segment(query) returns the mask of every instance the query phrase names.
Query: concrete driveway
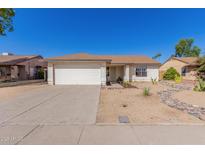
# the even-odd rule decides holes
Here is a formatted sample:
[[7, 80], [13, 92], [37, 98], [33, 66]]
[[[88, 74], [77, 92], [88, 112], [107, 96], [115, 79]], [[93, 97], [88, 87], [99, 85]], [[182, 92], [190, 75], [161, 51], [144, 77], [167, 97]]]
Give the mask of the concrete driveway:
[[97, 108], [99, 101], [100, 90], [100, 86], [46, 86], [42, 88], [19, 96], [14, 98], [7, 101], [0, 102], [0, 124], [5, 123], [14, 125], [19, 124], [29, 125], [44, 124], [95, 124]]
[[99, 86], [49, 86], [45, 85], [32, 91], [26, 91], [22, 94], [14, 97], [6, 101], [4, 100], [0, 100], [0, 144], [205, 144], [205, 135], [204, 131], [205, 127], [204, 125], [183, 125], [173, 126], [167, 125], [162, 126], [154, 125], [150, 126], [136, 125], [111, 125], [107, 124], [101, 125], [96, 125], [95, 123], [97, 108], [99, 102], [100, 88]]

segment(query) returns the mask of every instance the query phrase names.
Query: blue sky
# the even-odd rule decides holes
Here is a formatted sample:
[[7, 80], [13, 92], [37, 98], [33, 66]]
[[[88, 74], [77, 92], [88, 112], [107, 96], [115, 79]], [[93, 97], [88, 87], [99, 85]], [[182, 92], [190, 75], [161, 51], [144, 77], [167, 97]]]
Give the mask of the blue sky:
[[31, 54], [40, 54], [45, 57], [50, 57], [79, 52], [86, 52], [94, 54], [134, 55], [147, 55], [151, 57], [160, 52], [163, 56], [158, 60], [162, 62], [175, 52], [175, 44], [182, 38], [195, 38], [195, 45], [198, 45], [204, 53], [205, 49], [205, 9], [15, 9], [16, 13], [16, 17], [14, 19], [14, 32], [9, 33], [4, 37], [0, 37], [0, 51], [10, 51], [16, 54], [24, 55]]

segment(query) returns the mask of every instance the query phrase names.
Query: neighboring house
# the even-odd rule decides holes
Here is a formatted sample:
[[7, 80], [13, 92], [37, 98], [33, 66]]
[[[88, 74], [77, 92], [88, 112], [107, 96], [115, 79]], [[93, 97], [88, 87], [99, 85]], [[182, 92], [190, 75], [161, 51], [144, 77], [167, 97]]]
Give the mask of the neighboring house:
[[160, 70], [160, 78], [161, 80], [163, 75], [166, 71], [166, 70], [170, 68], [171, 67], [175, 68], [178, 72], [183, 78], [183, 79], [188, 80], [195, 80], [196, 78], [196, 69], [199, 65], [198, 62], [198, 58], [196, 57], [172, 57], [170, 58], [163, 64], [161, 66], [159, 70]]
[[39, 55], [25, 56], [14, 55], [10, 54], [5, 54], [0, 55], [0, 81], [15, 81], [19, 80], [36, 79], [37, 77], [37, 71], [42, 68], [45, 67], [45, 68], [47, 67], [47, 63], [43, 59], [43, 57]]
[[151, 78], [158, 80], [159, 70], [160, 63], [146, 56], [106, 56], [94, 55], [83, 53], [78, 54], [74, 54], [62, 56], [60, 57], [48, 58], [48, 83], [53, 85], [68, 84], [80, 84], [84, 85], [88, 84], [101, 85], [105, 85], [107, 81], [116, 82], [120, 78], [125, 81], [151, 81]]

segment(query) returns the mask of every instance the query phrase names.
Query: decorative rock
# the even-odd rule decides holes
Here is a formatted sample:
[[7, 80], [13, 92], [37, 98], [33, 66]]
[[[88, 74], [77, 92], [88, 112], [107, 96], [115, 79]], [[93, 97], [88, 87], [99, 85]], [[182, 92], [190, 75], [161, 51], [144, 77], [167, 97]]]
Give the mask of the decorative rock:
[[200, 120], [204, 120], [205, 122], [205, 114], [201, 114], [199, 117]]
[[158, 92], [159, 97], [160, 95], [161, 102], [165, 103], [166, 104], [171, 107], [175, 108], [188, 113], [200, 119], [205, 121], [205, 109], [204, 107], [200, 107], [196, 105], [188, 104], [184, 102], [180, 102], [179, 100], [175, 99], [174, 100], [171, 96], [175, 93], [182, 90], [192, 90], [192, 87], [188, 86], [184, 84], [182, 84], [174, 85], [165, 81], [160, 82], [160, 83], [169, 87], [167, 90], [164, 90], [160, 92]]

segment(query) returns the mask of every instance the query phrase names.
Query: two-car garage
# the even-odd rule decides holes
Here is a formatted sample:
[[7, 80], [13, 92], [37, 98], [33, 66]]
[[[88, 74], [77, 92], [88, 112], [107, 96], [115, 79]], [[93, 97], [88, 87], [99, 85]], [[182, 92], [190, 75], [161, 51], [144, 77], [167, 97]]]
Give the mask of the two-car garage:
[[94, 63], [93, 64], [91, 63], [70, 63], [68, 64], [60, 64], [55, 66], [55, 84], [59, 85], [60, 84], [80, 84], [84, 85], [89, 84], [94, 84], [98, 85], [101, 84], [101, 71], [100, 66]]
[[105, 63], [99, 62], [54, 62], [56, 63], [49, 64], [48, 67], [48, 81], [50, 84], [61, 85], [101, 85], [104, 79], [105, 81]]

